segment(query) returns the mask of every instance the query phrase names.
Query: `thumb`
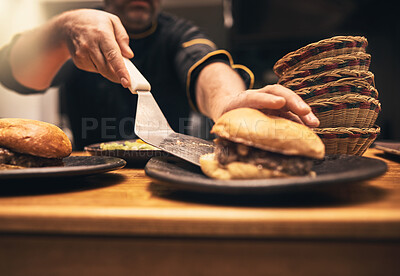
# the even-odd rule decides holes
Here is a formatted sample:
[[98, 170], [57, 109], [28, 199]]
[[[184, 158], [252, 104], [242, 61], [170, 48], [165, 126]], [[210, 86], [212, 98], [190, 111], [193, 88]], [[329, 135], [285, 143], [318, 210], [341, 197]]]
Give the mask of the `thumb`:
[[129, 37], [127, 33], [120, 20], [116, 20], [112, 20], [114, 30], [115, 38], [118, 44], [121, 51], [122, 56], [126, 57], [127, 58], [133, 58], [134, 54], [132, 50], [129, 46]]

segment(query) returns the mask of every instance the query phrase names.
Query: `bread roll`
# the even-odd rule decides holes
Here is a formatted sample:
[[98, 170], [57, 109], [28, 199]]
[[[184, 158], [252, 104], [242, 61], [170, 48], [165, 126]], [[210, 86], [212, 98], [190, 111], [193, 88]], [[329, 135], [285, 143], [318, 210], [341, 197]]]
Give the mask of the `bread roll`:
[[312, 168], [314, 159], [323, 159], [325, 154], [325, 146], [319, 137], [307, 126], [279, 117], [267, 115], [258, 110], [249, 108], [238, 108], [222, 115], [216, 122], [211, 131], [219, 137], [216, 141], [216, 148], [214, 153], [201, 156], [200, 163], [202, 171], [209, 177], [225, 180], [232, 179], [254, 179], [299, 176], [313, 176]]
[[296, 155], [319, 159], [323, 159], [325, 152], [325, 146], [319, 137], [307, 126], [279, 117], [267, 115], [258, 110], [249, 108], [240, 108], [228, 112], [222, 115], [216, 122], [210, 132], [228, 140], [269, 151], [289, 155]]
[[0, 147], [4, 147], [16, 152], [46, 158], [63, 158], [69, 156], [72, 151], [72, 146], [70, 141], [64, 132], [56, 126], [52, 124], [36, 120], [12, 118], [2, 118], [0, 121]]

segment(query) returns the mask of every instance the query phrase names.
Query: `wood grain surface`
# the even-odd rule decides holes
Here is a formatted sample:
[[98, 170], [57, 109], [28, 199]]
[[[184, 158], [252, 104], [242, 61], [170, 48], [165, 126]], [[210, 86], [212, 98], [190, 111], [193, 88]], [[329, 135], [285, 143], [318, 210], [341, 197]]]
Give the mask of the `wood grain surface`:
[[[330, 189], [316, 190], [298, 193], [291, 193], [262, 196], [231, 196], [190, 193], [172, 189], [152, 182], [141, 168], [125, 168], [112, 172], [80, 178], [62, 178], [43, 180], [2, 181], [0, 185], [0, 231], [15, 233], [47, 233], [115, 235], [172, 236], [201, 237], [306, 238], [400, 239], [400, 161], [384, 158], [388, 165], [388, 172], [381, 177], [360, 183], [351, 183]], [[377, 158], [383, 158], [378, 150], [370, 149], [366, 156]]]
[[27, 275], [31, 276], [110, 275], [126, 276], [135, 275], [230, 275], [305, 275], [309, 276], [400, 275], [398, 261], [400, 254], [400, 159], [381, 155], [379, 150], [370, 149], [365, 156], [384, 159], [390, 168], [385, 175], [362, 183], [348, 183], [333, 189], [264, 196], [227, 196], [182, 192], [152, 182], [140, 168], [125, 168], [117, 171], [81, 178], [68, 178], [41, 180], [2, 181], [0, 185], [0, 275], [14, 276]]

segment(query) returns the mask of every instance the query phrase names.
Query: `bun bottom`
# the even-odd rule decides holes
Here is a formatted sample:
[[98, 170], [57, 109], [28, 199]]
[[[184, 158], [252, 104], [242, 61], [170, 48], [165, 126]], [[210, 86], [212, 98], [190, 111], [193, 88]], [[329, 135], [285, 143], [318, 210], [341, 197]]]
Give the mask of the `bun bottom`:
[[226, 165], [221, 165], [215, 158], [215, 153], [210, 153], [212, 154], [207, 154], [200, 157], [200, 162], [201, 168], [204, 174], [212, 178], [223, 180], [238, 179], [264, 179], [269, 178], [288, 177], [290, 176], [281, 172], [270, 170], [262, 167], [247, 163], [239, 162], [233, 162]]

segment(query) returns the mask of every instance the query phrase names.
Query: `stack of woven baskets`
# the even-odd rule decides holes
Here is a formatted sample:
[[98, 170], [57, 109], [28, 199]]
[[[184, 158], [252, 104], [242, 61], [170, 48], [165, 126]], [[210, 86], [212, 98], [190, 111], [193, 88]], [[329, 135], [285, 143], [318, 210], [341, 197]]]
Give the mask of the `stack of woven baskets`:
[[310, 44], [286, 55], [275, 63], [273, 70], [279, 77], [278, 83], [295, 91], [306, 102], [310, 105], [314, 113], [320, 119], [320, 127], [313, 130], [318, 134], [325, 144], [327, 154], [343, 154], [362, 155], [376, 138], [381, 129], [374, 124], [382, 107], [378, 100], [378, 92], [375, 87], [374, 76], [369, 70], [371, 57], [366, 51], [367, 42], [366, 38], [357, 36], [338, 36]]

